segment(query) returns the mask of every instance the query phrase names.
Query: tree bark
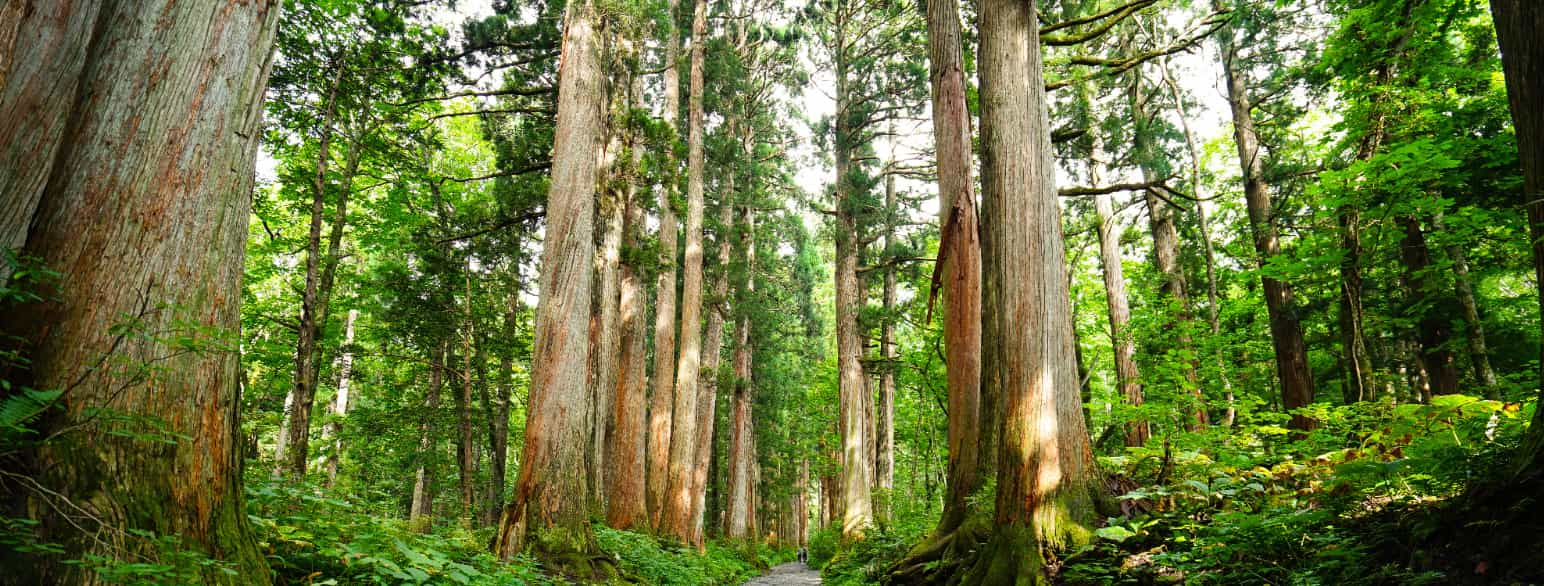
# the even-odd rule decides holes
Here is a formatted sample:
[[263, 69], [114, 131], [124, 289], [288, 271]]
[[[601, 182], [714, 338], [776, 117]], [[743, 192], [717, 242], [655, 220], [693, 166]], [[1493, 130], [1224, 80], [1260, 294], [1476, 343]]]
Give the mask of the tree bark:
[[[1223, 66], [1234, 125], [1235, 140], [1245, 184], [1246, 203], [1259, 265], [1263, 267], [1280, 254], [1271, 198], [1264, 176], [1264, 170], [1252, 113], [1252, 104], [1244, 74], [1236, 62], [1237, 54], [1229, 36], [1223, 37]], [[1313, 401], [1313, 383], [1302, 326], [1297, 315], [1292, 286], [1288, 283], [1262, 275], [1262, 280], [1281, 390], [1283, 408], [1288, 411], [1306, 406]], [[1288, 427], [1300, 430], [1312, 429], [1317, 423], [1307, 416], [1294, 413]]]
[[[593, 209], [598, 182], [597, 164], [604, 123], [604, 75], [600, 49], [603, 20], [591, 0], [581, 0], [567, 5], [559, 79], [558, 108], [540, 277], [540, 299], [536, 314], [530, 391], [521, 468], [513, 501], [504, 508], [494, 542], [494, 553], [505, 561], [527, 550], [546, 560], [564, 564], [585, 564], [596, 548], [589, 522], [588, 475], [574, 464], [584, 462], [590, 436], [586, 416], [591, 395], [586, 387], [588, 306], [591, 300], [593, 243]], [[581, 575], [590, 573], [586, 567], [566, 568]]]
[[473, 340], [474, 336], [471, 288], [471, 266], [468, 258], [465, 277], [465, 318], [462, 335], [463, 341], [462, 358], [461, 387], [457, 396], [458, 424], [458, 462], [461, 514], [462, 521], [469, 525], [473, 511], [474, 493], [473, 471], [474, 463], [474, 439], [472, 421], [472, 378]]
[[1417, 317], [1418, 341], [1417, 355], [1427, 374], [1431, 395], [1453, 394], [1458, 392], [1458, 372], [1452, 352], [1445, 347], [1451, 334], [1447, 318], [1432, 307], [1433, 298], [1437, 293], [1434, 285], [1427, 274], [1431, 264], [1430, 253], [1420, 221], [1412, 216], [1399, 219], [1405, 233], [1400, 248], [1410, 298], [1408, 304], [1412, 311], [1419, 312]]
[[688, 163], [687, 208], [679, 346], [669, 460], [669, 479], [661, 531], [684, 542], [691, 539], [692, 515], [691, 473], [695, 460], [697, 434], [696, 427], [698, 392], [701, 363], [701, 336], [704, 188], [703, 88], [704, 44], [706, 40], [706, 0], [695, 0], [692, 36], [688, 109]]
[[736, 308], [736, 341], [733, 361], [734, 377], [729, 462], [729, 480], [726, 529], [725, 534], [729, 539], [742, 540], [751, 538], [755, 514], [751, 506], [751, 471], [757, 459], [754, 443], [752, 363], [750, 298], [754, 293], [755, 281], [753, 275], [755, 266], [754, 221], [748, 206], [740, 209], [742, 230], [739, 238], [745, 267], [743, 279], [738, 285]]
[[[723, 327], [728, 307], [728, 278], [731, 248], [729, 239], [734, 230], [733, 199], [734, 189], [732, 172], [721, 197], [719, 215], [720, 231], [716, 238], [718, 245], [718, 271], [714, 278], [712, 305], [708, 312], [696, 420], [697, 439], [692, 466], [690, 489], [692, 501], [691, 508], [691, 544], [702, 549], [705, 537], [705, 501], [709, 468], [714, 452], [714, 432], [718, 392], [718, 384], [723, 342]], [[734, 135], [733, 122], [730, 122], [730, 134]]]
[[[661, 271], [658, 277], [654, 334], [654, 372], [653, 391], [650, 401], [646, 502], [651, 526], [661, 531], [669, 482], [670, 454], [672, 438], [676, 356], [676, 262], [678, 230], [671, 197], [674, 181], [668, 181], [659, 190], [659, 230]], [[665, 123], [673, 131], [678, 128], [679, 104], [678, 54], [680, 42], [674, 25], [679, 0], [669, 0], [669, 16], [666, 20], [664, 38], [666, 57], [664, 77]]]
[[433, 482], [435, 457], [432, 453], [433, 445], [434, 420], [439, 408], [440, 395], [447, 352], [448, 340], [442, 340], [432, 352], [430, 370], [430, 380], [419, 425], [419, 446], [417, 455], [418, 461], [415, 473], [415, 482], [410, 504], [409, 525], [412, 530], [419, 532], [427, 532], [432, 528], [433, 518]]
[[1003, 403], [993, 534], [983, 553], [963, 581], [967, 583], [1045, 583], [1043, 549], [1076, 546], [1090, 540], [1095, 514], [1093, 501], [1101, 486], [1081, 414], [1073, 348], [1069, 293], [1065, 285], [1063, 240], [1047, 118], [1035, 4], [1010, 0], [983, 0], [979, 12], [983, 171], [988, 197], [996, 199], [983, 221], [995, 227], [991, 242], [996, 258], [985, 278], [995, 283], [997, 311], [982, 311], [997, 322], [1000, 347], [999, 372]]
[[[1135, 358], [1135, 342], [1129, 330], [1130, 312], [1124, 279], [1118, 227], [1115, 220], [1113, 206], [1110, 194], [1096, 196], [1096, 210], [1103, 280], [1106, 293], [1111, 339], [1114, 355], [1118, 389], [1127, 404], [1133, 407], [1140, 407], [1144, 402], [1138, 367]], [[1135, 447], [1145, 445], [1150, 435], [1148, 421], [1136, 420], [1127, 424], [1124, 436], [1125, 445]]]
[[926, 3], [935, 148], [940, 202], [940, 227], [949, 244], [946, 251], [941, 243], [938, 272], [942, 301], [948, 408], [948, 492], [935, 536], [949, 535], [961, 525], [969, 509], [968, 500], [979, 485], [982, 452], [978, 451], [982, 430], [981, 399], [982, 301], [981, 244], [972, 174], [971, 122], [967, 106], [958, 0], [936, 0]]
[[592, 500], [599, 505], [598, 510], [605, 510], [612, 429], [621, 349], [620, 316], [621, 258], [626, 194], [621, 191], [618, 177], [625, 172], [617, 159], [622, 152], [625, 116], [628, 107], [627, 92], [612, 92], [610, 99], [613, 106], [606, 132], [609, 138], [605, 147], [599, 174], [605, 182], [597, 212], [597, 222], [601, 229], [600, 245], [595, 257], [598, 335], [591, 349], [593, 412], [592, 441], [590, 464]]
[[[271, 578], [248, 524], [241, 488], [239, 357], [225, 339], [238, 331], [241, 284], [253, 175], [278, 2], [241, 3], [147, 1], [131, 4], [83, 0], [74, 2], [34, 2], [0, 8], [1, 26], [17, 32], [0, 51], [0, 243], [62, 275], [61, 287], [40, 293], [44, 299], [0, 311], [1, 349], [26, 361], [0, 367], [0, 376], [13, 384], [0, 395], [8, 398], [24, 387], [62, 391], [37, 429], [40, 436], [59, 435], [26, 453], [27, 468], [6, 471], [30, 475], [36, 489], [8, 488], [7, 503], [36, 512], [38, 539], [60, 544], [64, 554], [6, 566], [18, 582], [96, 584], [103, 578], [59, 561], [93, 555], [126, 561], [157, 552], [155, 544], [130, 532], [172, 536], [237, 570], [232, 576], [211, 568], [199, 573], [205, 584], [268, 583]], [[161, 441], [146, 442], [137, 422], [157, 421]], [[89, 504], [91, 515], [72, 514], [61, 499]], [[97, 419], [102, 408], [124, 417]], [[7, 270], [0, 284], [14, 285]]]
[[[623, 530], [649, 527], [645, 502], [646, 396], [647, 392], [646, 349], [647, 325], [645, 321], [643, 271], [634, 260], [623, 258], [619, 298], [620, 338], [619, 372], [615, 390], [613, 447], [608, 479], [607, 521], [610, 526]], [[624, 250], [633, 251], [639, 246], [644, 222], [637, 175], [629, 177], [624, 200]], [[630, 169], [635, 175], [641, 165], [642, 144], [638, 139], [636, 127], [630, 133], [632, 160]], [[643, 106], [642, 77], [634, 73], [630, 88], [634, 107]]]
[[[1455, 293], [1463, 312], [1466, 338], [1468, 343], [1472, 368], [1485, 396], [1490, 399], [1497, 400], [1501, 399], [1496, 377], [1490, 362], [1487, 340], [1479, 312], [1469, 271], [1467, 256], [1459, 243], [1452, 241], [1446, 247], [1448, 255], [1453, 265]], [[1438, 212], [1432, 219], [1434, 230], [1447, 231], [1442, 212]]]
[[[896, 357], [894, 315], [897, 299], [895, 266], [886, 258], [883, 285], [883, 305], [885, 318], [881, 328], [879, 378], [879, 394], [875, 429], [877, 457], [875, 471], [877, 487], [883, 491], [883, 498], [878, 507], [878, 515], [888, 523], [890, 493], [894, 485], [894, 441], [895, 380], [894, 371]], [[895, 174], [887, 173], [885, 179], [885, 199], [886, 223], [883, 245], [888, 255], [892, 248], [896, 221]]]
[[[1536, 283], [1544, 283], [1544, 109], [1539, 106], [1544, 103], [1544, 46], [1538, 42], [1538, 31], [1544, 30], [1544, 5], [1526, 0], [1491, 0], [1491, 7], [1496, 26], [1524, 181], [1523, 199], [1529, 223], [1529, 233]], [[1544, 466], [1544, 411], [1537, 410], [1519, 453], [1518, 469], [1525, 475], [1537, 475]], [[1541, 380], [1544, 380], [1544, 348], [1540, 349]], [[1539, 305], [1544, 313], [1544, 287], [1539, 287]], [[1544, 382], [1540, 382], [1541, 397], [1544, 397]]]
[[[836, 116], [834, 141], [836, 222], [834, 279], [836, 331], [838, 360], [840, 459], [840, 502], [842, 513], [841, 535], [844, 540], [862, 539], [873, 520], [870, 479], [873, 451], [868, 439], [873, 430], [868, 415], [873, 397], [868, 391], [861, 359], [864, 351], [858, 318], [862, 308], [860, 285], [857, 272], [860, 248], [857, 213], [850, 177], [852, 150], [857, 148], [849, 120], [843, 116]], [[847, 58], [844, 52], [836, 58], [836, 112], [847, 112], [851, 107]]]
[[352, 374], [353, 356], [354, 328], [358, 312], [352, 309], [348, 312], [345, 324], [345, 335], [340, 362], [337, 389], [333, 409], [333, 419], [328, 427], [328, 432], [334, 441], [327, 459], [327, 487], [332, 488], [336, 482], [343, 445], [341, 434], [344, 418], [348, 412], [350, 397], [350, 379]]

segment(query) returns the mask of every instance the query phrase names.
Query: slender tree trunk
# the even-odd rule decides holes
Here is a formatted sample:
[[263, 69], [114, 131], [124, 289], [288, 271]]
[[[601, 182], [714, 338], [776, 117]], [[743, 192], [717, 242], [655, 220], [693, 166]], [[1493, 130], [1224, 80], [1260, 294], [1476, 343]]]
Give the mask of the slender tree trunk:
[[[318, 142], [306, 252], [304, 284], [301, 300], [301, 312], [296, 347], [292, 387], [286, 401], [285, 426], [280, 443], [283, 447], [282, 456], [278, 463], [278, 470], [295, 477], [303, 477], [306, 470], [311, 409], [316, 389], [316, 369], [313, 365], [319, 354], [317, 350], [324, 324], [318, 319], [318, 303], [323, 293], [320, 289], [320, 268], [323, 262], [321, 247], [327, 189], [327, 173], [331, 158], [331, 140], [334, 135], [334, 122], [337, 111], [337, 95], [346, 60], [334, 55], [330, 62], [333, 77], [322, 113], [322, 125]], [[343, 201], [339, 200], [339, 216], [343, 213]], [[341, 235], [341, 226], [334, 226], [335, 230]]]
[[[1139, 372], [1135, 357], [1135, 342], [1129, 330], [1130, 312], [1124, 279], [1118, 231], [1114, 216], [1113, 204], [1109, 195], [1100, 195], [1095, 199], [1102, 271], [1107, 301], [1111, 338], [1114, 355], [1118, 389], [1128, 405], [1139, 408], [1143, 403], [1143, 395]], [[1125, 446], [1144, 446], [1151, 434], [1146, 420], [1137, 420], [1126, 424]]]
[[472, 417], [472, 374], [473, 342], [474, 337], [471, 289], [471, 266], [468, 258], [465, 277], [465, 321], [462, 334], [463, 339], [461, 389], [457, 396], [458, 424], [459, 437], [458, 446], [458, 464], [460, 488], [461, 519], [469, 525], [473, 511], [474, 493], [473, 470], [475, 460], [473, 455], [474, 447]]
[[[1223, 66], [1233, 118], [1238, 154], [1245, 181], [1246, 202], [1259, 264], [1263, 267], [1280, 254], [1271, 198], [1265, 179], [1245, 76], [1236, 61], [1237, 55], [1229, 37], [1224, 36], [1223, 45]], [[1302, 327], [1297, 314], [1292, 286], [1288, 283], [1269, 277], [1262, 277], [1284, 409], [1290, 411], [1307, 405], [1313, 401], [1313, 384]], [[1294, 414], [1288, 426], [1301, 430], [1313, 429], [1317, 422], [1306, 416]]]
[[[1185, 137], [1191, 188], [1198, 199], [1206, 199], [1203, 189], [1201, 159], [1202, 148], [1189, 123], [1190, 115], [1180, 90], [1168, 66], [1167, 58], [1161, 58], [1160, 62], [1161, 70], [1177, 109], [1181, 129]], [[1207, 281], [1208, 309], [1208, 322], [1213, 338], [1220, 337], [1220, 298], [1216, 269], [1216, 258], [1209, 216], [1204, 203], [1198, 201], [1195, 208], [1199, 232], [1202, 239]], [[1217, 372], [1224, 390], [1226, 404], [1222, 425], [1232, 427], [1236, 417], [1236, 403], [1227, 362], [1220, 344], [1216, 349]]]
[[327, 459], [327, 487], [332, 488], [336, 482], [343, 444], [341, 434], [344, 418], [348, 412], [350, 399], [349, 395], [353, 361], [354, 328], [358, 312], [352, 309], [348, 312], [345, 324], [345, 335], [340, 362], [337, 389], [333, 409], [333, 418], [327, 430], [334, 441]]
[[[619, 308], [620, 320], [620, 362], [614, 404], [614, 433], [608, 480], [607, 523], [617, 529], [635, 529], [648, 527], [645, 497], [646, 401], [647, 397], [646, 346], [647, 326], [645, 321], [643, 271], [634, 261], [624, 259], [621, 268]], [[644, 222], [637, 173], [641, 165], [641, 152], [636, 128], [631, 128], [629, 138], [633, 142], [631, 167], [624, 202], [624, 250], [632, 250], [639, 246]], [[643, 106], [642, 77], [633, 73], [630, 90], [635, 108]]]
[[[839, 396], [839, 430], [841, 441], [841, 475], [842, 539], [847, 540], [861, 539], [873, 522], [870, 478], [873, 452], [869, 439], [872, 429], [871, 420], [867, 417], [873, 401], [867, 385], [861, 359], [864, 351], [858, 318], [862, 308], [860, 285], [857, 271], [860, 248], [857, 213], [857, 205], [850, 201], [853, 197], [850, 173], [852, 151], [856, 147], [849, 121], [839, 115], [835, 123], [835, 147], [836, 255], [834, 277]], [[850, 106], [849, 83], [845, 56], [836, 61], [837, 112], [846, 112]]]
[[[223, 342], [238, 331], [241, 282], [256, 153], [278, 2], [82, 2], [11, 2], [0, 8], [0, 29], [13, 30], [0, 52], [0, 245], [61, 274], [64, 286], [40, 293], [43, 299], [0, 309], [0, 350], [8, 356], [0, 377], [12, 383], [0, 396], [7, 400], [26, 387], [61, 391], [36, 431], [51, 440], [8, 460], [7, 471], [30, 476], [31, 490], [6, 481], [7, 510], [29, 510], [38, 521], [37, 538], [62, 547], [60, 554], [14, 561], [24, 553], [6, 551], [7, 580], [43, 584], [99, 584], [105, 578], [63, 560], [94, 556], [126, 561], [157, 553], [156, 543], [135, 534], [177, 535], [182, 544], [228, 563], [234, 575], [209, 566], [196, 580], [210, 584], [269, 583], [267, 566], [249, 527], [242, 495], [238, 349]], [[97, 418], [104, 408], [131, 421], [157, 421], [165, 442], [114, 433], [118, 418]], [[202, 351], [190, 352], [171, 340], [196, 339]], [[85, 504], [92, 515], [76, 515], [67, 503]], [[0, 273], [0, 286], [12, 284], [9, 270]]]
[[738, 286], [736, 308], [737, 319], [734, 359], [734, 384], [729, 462], [729, 478], [726, 537], [741, 541], [750, 538], [755, 511], [750, 508], [752, 492], [751, 471], [757, 459], [754, 446], [752, 363], [750, 298], [754, 293], [755, 281], [753, 276], [755, 267], [754, 223], [748, 206], [740, 209], [742, 230], [740, 234], [741, 249], [744, 255], [744, 274]]
[[[1178, 330], [1175, 339], [1182, 353], [1195, 347], [1187, 327], [1193, 321], [1184, 270], [1180, 263], [1180, 244], [1174, 207], [1160, 197], [1155, 189], [1148, 189], [1144, 193], [1153, 245], [1154, 264], [1161, 278], [1160, 293], [1170, 306], [1172, 320], [1169, 325]], [[1151, 127], [1155, 122], [1155, 116], [1148, 108], [1149, 96], [1140, 73], [1132, 73], [1129, 96], [1136, 127], [1133, 140], [1144, 181], [1151, 182], [1158, 180], [1151, 157], [1156, 156]], [[1204, 428], [1210, 421], [1199, 383], [1195, 361], [1191, 359], [1181, 359], [1185, 390], [1196, 397], [1191, 420], [1187, 426], [1192, 431]]]
[[[1544, 5], [1526, 0], [1491, 0], [1491, 7], [1496, 25], [1524, 180], [1523, 202], [1526, 208], [1536, 283], [1544, 283], [1544, 109], [1539, 106], [1544, 103], [1544, 46], [1538, 42], [1538, 31], [1544, 30]], [[1518, 469], [1524, 475], [1537, 475], [1544, 466], [1544, 410], [1537, 410], [1519, 453]], [[1544, 286], [1539, 286], [1539, 304], [1544, 314]], [[1541, 377], [1544, 377], [1544, 348], [1540, 349]]]
[[621, 255], [625, 216], [625, 194], [618, 187], [617, 178], [625, 172], [622, 165], [617, 159], [623, 148], [628, 92], [611, 92], [610, 100], [612, 105], [606, 132], [609, 138], [605, 146], [599, 173], [607, 182], [601, 193], [597, 213], [597, 223], [601, 228], [600, 245], [595, 258], [598, 335], [590, 350], [593, 404], [592, 446], [590, 451], [592, 500], [599, 505], [598, 510], [605, 510], [608, 483], [606, 477], [611, 449], [610, 433], [614, 423], [614, 399], [616, 394], [621, 346], [620, 320]]
[[[887, 257], [883, 285], [883, 305], [886, 317], [881, 328], [878, 413], [875, 422], [877, 449], [878, 454], [875, 470], [877, 487], [883, 491], [883, 498], [878, 507], [878, 515], [888, 522], [890, 493], [894, 485], [894, 441], [895, 379], [894, 372], [896, 356], [895, 343], [895, 328], [893, 315], [897, 302], [897, 284], [894, 264]], [[886, 230], [883, 243], [888, 255], [891, 248], [895, 230], [896, 210], [895, 177], [893, 173], [887, 173], [885, 179]]]
[[707, 40], [705, 0], [695, 0], [692, 36], [688, 109], [688, 166], [687, 207], [679, 347], [669, 460], [669, 479], [661, 531], [684, 542], [691, 538], [692, 508], [691, 480], [696, 451], [696, 421], [701, 362], [701, 338], [704, 182], [703, 92], [704, 44]]
[[435, 457], [433, 453], [434, 420], [438, 412], [444, 367], [447, 357], [447, 341], [441, 341], [431, 356], [429, 388], [427, 392], [419, 425], [419, 446], [417, 454], [418, 461], [415, 473], [415, 483], [410, 503], [409, 526], [416, 532], [429, 532], [433, 523], [433, 485]]
[[[497, 521], [505, 496], [508, 461], [508, 442], [510, 411], [514, 387], [513, 374], [514, 351], [510, 350], [501, 353], [497, 387], [497, 399], [489, 406], [490, 432], [490, 495], [487, 516], [491, 518], [489, 524]], [[519, 298], [520, 281], [517, 275], [511, 284], [507, 300], [507, 310], [504, 320], [502, 337], [507, 340], [515, 339], [522, 302]]]
[[990, 244], [996, 256], [985, 279], [995, 283], [996, 307], [982, 313], [997, 321], [1001, 357], [998, 365], [1003, 404], [993, 537], [963, 581], [967, 583], [1040, 583], [1046, 581], [1041, 547], [1058, 548], [1080, 545], [1090, 539], [1095, 513], [1093, 499], [1102, 488], [1081, 414], [1073, 348], [1069, 292], [1065, 286], [1063, 240], [1048, 127], [1035, 4], [1010, 0], [983, 0], [979, 13], [983, 172], [993, 203], [984, 222], [995, 227]]
[[[1447, 253], [1453, 264], [1456, 297], [1463, 311], [1466, 336], [1469, 348], [1472, 368], [1485, 396], [1490, 399], [1501, 399], [1495, 373], [1490, 363], [1487, 341], [1472, 285], [1467, 258], [1462, 246], [1455, 241], [1447, 245]], [[1440, 231], [1447, 231], [1442, 213], [1438, 212], [1433, 218], [1433, 228]]]
[[1417, 353], [1429, 378], [1430, 392], [1433, 396], [1458, 393], [1458, 374], [1455, 360], [1452, 353], [1446, 346], [1451, 334], [1447, 318], [1431, 306], [1430, 299], [1438, 293], [1428, 274], [1431, 264], [1430, 253], [1420, 221], [1412, 216], [1399, 219], [1405, 234], [1401, 244], [1401, 258], [1405, 266], [1405, 277], [1410, 296], [1410, 306], [1421, 312], [1417, 321], [1418, 333], [1417, 340], [1419, 345]]
[[[661, 531], [669, 476], [676, 361], [676, 286], [677, 222], [671, 201], [674, 181], [667, 181], [659, 190], [659, 235], [662, 267], [657, 282], [656, 313], [654, 332], [654, 372], [653, 391], [650, 401], [646, 502], [651, 526]], [[669, 0], [669, 16], [666, 20], [664, 36], [666, 59], [664, 76], [665, 122], [673, 131], [678, 127], [679, 107], [678, 55], [680, 42], [674, 25], [679, 0]]]
[[969, 508], [968, 499], [978, 489], [981, 472], [982, 398], [981, 394], [982, 372], [982, 254], [972, 174], [971, 122], [966, 100], [958, 0], [937, 0], [926, 3], [935, 148], [938, 173], [941, 230], [948, 243], [946, 251], [941, 243], [936, 271], [942, 302], [948, 407], [948, 489], [935, 538], [953, 533], [964, 520]]
[[[528, 550], [547, 560], [583, 565], [597, 548], [589, 524], [588, 477], [575, 463], [583, 462], [590, 438], [586, 417], [591, 394], [586, 387], [588, 306], [591, 300], [593, 245], [593, 209], [598, 181], [598, 156], [605, 118], [604, 73], [600, 50], [603, 21], [591, 0], [581, 0], [567, 5], [558, 92], [558, 109], [540, 276], [540, 299], [536, 314], [531, 380], [521, 467], [514, 499], [502, 512], [493, 550], [504, 561]], [[589, 574], [583, 566], [565, 569], [578, 574]]]
[[[728, 307], [728, 277], [731, 247], [729, 239], [733, 231], [733, 183], [731, 175], [720, 199], [719, 221], [720, 231], [716, 238], [718, 246], [718, 270], [713, 283], [713, 302], [708, 312], [696, 417], [696, 439], [689, 488], [691, 496], [691, 543], [700, 550], [704, 543], [704, 521], [708, 474], [714, 451], [713, 443], [718, 391], [718, 383], [723, 341], [723, 327]], [[734, 134], [733, 121], [729, 133]]]

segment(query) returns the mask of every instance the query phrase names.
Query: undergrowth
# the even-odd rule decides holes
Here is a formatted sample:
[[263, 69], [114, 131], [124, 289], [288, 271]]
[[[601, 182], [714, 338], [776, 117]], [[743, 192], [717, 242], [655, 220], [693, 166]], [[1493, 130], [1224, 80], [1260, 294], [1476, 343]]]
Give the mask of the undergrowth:
[[[452, 521], [425, 533], [412, 532], [405, 520], [385, 516], [344, 499], [324, 497], [318, 487], [257, 479], [248, 481], [248, 507], [278, 584], [350, 585], [355, 584], [461, 584], [465, 585], [566, 584], [566, 580], [547, 574], [538, 560], [524, 555], [506, 564], [488, 553], [492, 528], [468, 529]], [[603, 554], [615, 560], [620, 571], [617, 583], [672, 585], [724, 585], [740, 583], [793, 556], [791, 551], [758, 544], [708, 543], [704, 552], [669, 544], [642, 533], [619, 531], [595, 524], [596, 540]]]

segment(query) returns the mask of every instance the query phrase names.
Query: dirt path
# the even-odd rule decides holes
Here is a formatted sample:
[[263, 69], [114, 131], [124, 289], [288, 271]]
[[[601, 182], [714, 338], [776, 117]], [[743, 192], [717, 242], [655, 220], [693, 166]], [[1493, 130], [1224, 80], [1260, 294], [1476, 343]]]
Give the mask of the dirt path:
[[818, 571], [804, 564], [796, 562], [790, 562], [772, 568], [769, 573], [746, 582], [743, 586], [812, 586], [821, 584], [821, 579]]

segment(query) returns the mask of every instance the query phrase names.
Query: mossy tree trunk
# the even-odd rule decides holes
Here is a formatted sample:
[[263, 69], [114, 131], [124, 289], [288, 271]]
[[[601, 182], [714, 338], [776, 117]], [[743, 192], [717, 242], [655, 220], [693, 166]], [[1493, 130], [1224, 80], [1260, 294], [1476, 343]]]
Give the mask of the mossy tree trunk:
[[963, 580], [969, 584], [1045, 583], [1043, 549], [1073, 547], [1089, 541], [1095, 515], [1094, 502], [1100, 484], [1082, 415], [1072, 337], [1069, 293], [1066, 287], [1061, 219], [1054, 182], [1035, 4], [1010, 0], [983, 0], [979, 12], [983, 174], [992, 203], [983, 221], [995, 227], [990, 244], [996, 259], [984, 276], [997, 292], [992, 309], [982, 315], [997, 321], [1000, 358], [997, 364], [1002, 401], [995, 508], [991, 539]]
[[0, 309], [3, 349], [25, 359], [2, 367], [8, 396], [25, 387], [61, 393], [39, 425], [40, 435], [58, 434], [25, 453], [23, 469], [8, 465], [4, 473], [29, 482], [4, 482], [7, 500], [36, 513], [38, 538], [63, 547], [59, 556], [21, 561], [15, 552], [0, 553], [12, 580], [35, 583], [96, 584], [103, 579], [81, 566], [60, 562], [92, 555], [136, 563], [157, 549], [137, 532], [178, 537], [181, 545], [230, 564], [237, 576], [207, 568], [199, 579], [206, 583], [267, 584], [270, 579], [242, 503], [237, 336], [245, 246], [263, 99], [279, 6], [278, 2], [149, 1], [132, 3], [79, 0], [24, 3], [20, 12], [0, 9], [16, 36], [0, 50], [0, 242], [61, 276], [40, 301]]
[[530, 389], [521, 468], [513, 501], [504, 508], [494, 540], [494, 553], [506, 561], [521, 552], [530, 551], [562, 571], [585, 577], [592, 576], [596, 546], [589, 522], [589, 476], [580, 465], [590, 444], [589, 410], [590, 392], [586, 385], [588, 345], [587, 332], [593, 275], [593, 212], [598, 184], [598, 158], [605, 121], [605, 75], [600, 51], [604, 22], [594, 2], [582, 0], [567, 5], [558, 88], [558, 107], [539, 286], [540, 298], [536, 313]]

